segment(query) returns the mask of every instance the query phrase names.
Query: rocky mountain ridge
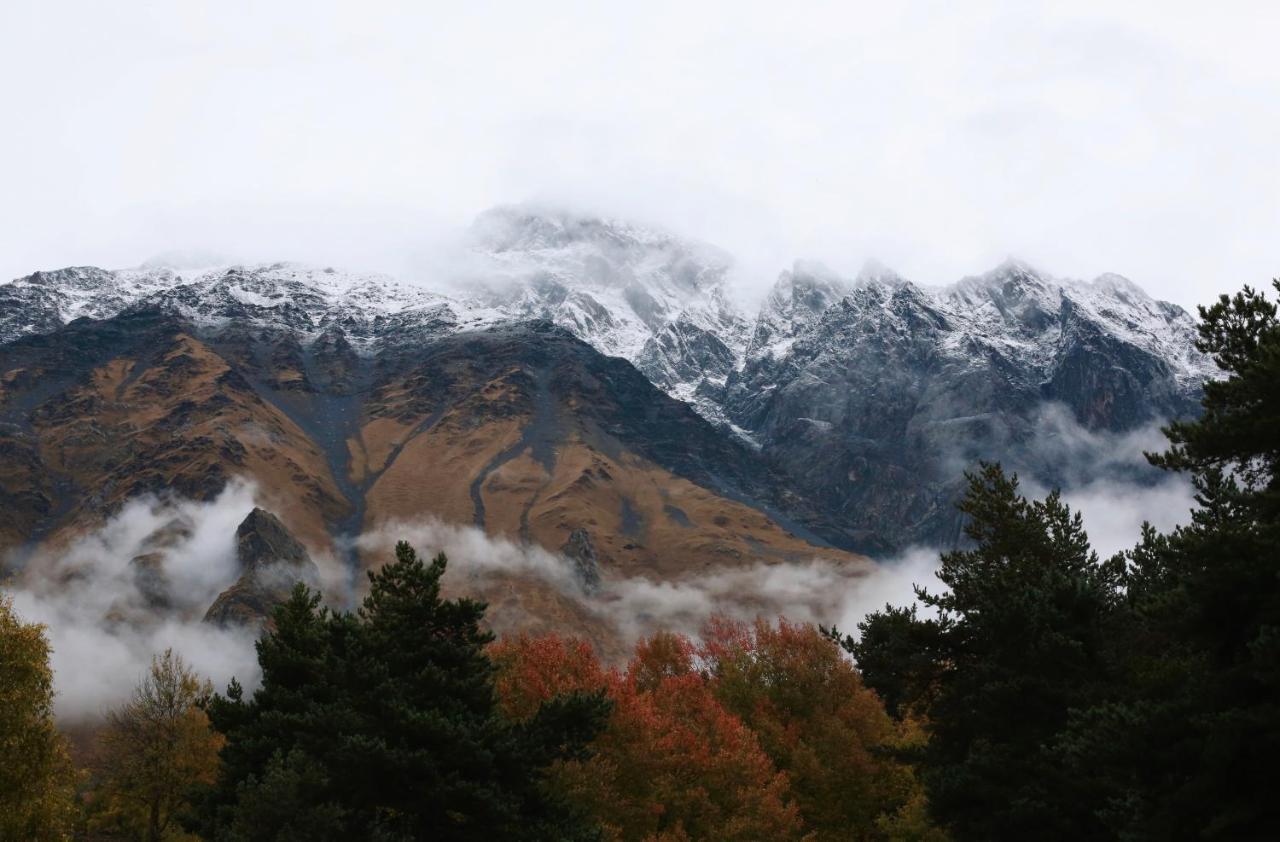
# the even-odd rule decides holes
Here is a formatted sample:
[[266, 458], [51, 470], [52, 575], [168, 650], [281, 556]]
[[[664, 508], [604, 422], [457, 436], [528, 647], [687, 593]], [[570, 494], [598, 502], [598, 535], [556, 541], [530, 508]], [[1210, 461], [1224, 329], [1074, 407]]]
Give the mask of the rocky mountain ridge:
[[[603, 355], [562, 328], [543, 320], [505, 322], [482, 328], [360, 338], [364, 324], [331, 324], [307, 334], [290, 325], [306, 312], [285, 302], [257, 317], [193, 321], [168, 306], [133, 305], [106, 319], [77, 319], [50, 333], [32, 333], [0, 346], [0, 501], [8, 516], [0, 526], [0, 563], [38, 579], [38, 561], [58, 558], [55, 548], [109, 520], [131, 501], [151, 496], [210, 502], [236, 479], [253, 483], [255, 503], [273, 512], [304, 547], [339, 563], [352, 589], [361, 586], [363, 569], [388, 557], [378, 538], [426, 522], [470, 526], [490, 537], [570, 558], [581, 586], [568, 596], [552, 583], [522, 574], [486, 578], [481, 595], [502, 606], [504, 622], [575, 630], [606, 646], [615, 644], [580, 599], [617, 579], [665, 582], [735, 568], [820, 561], [858, 572], [867, 564], [823, 507], [798, 495], [760, 455], [659, 390], [626, 360]], [[255, 574], [228, 593], [214, 619], [263, 603], [263, 584]], [[137, 575], [149, 583], [163, 574], [141, 558]]]
[[[783, 274], [752, 319], [740, 310], [731, 291], [733, 260], [713, 247], [619, 221], [518, 207], [491, 210], [477, 220], [469, 236], [466, 293], [445, 294], [383, 276], [284, 263], [189, 270], [158, 266], [113, 272], [89, 267], [40, 272], [0, 287], [0, 349], [24, 336], [57, 335], [79, 318], [106, 319], [136, 313], [170, 314], [251, 377], [325, 451], [341, 450], [354, 428], [315, 434], [317, 417], [358, 416], [370, 390], [413, 362], [419, 350], [452, 336], [541, 321], [556, 325], [607, 356], [623, 357], [656, 386], [756, 449], [784, 483], [847, 524], [854, 546], [885, 553], [912, 541], [954, 541], [959, 526], [951, 510], [957, 476], [976, 458], [1002, 458], [1050, 482], [1063, 473], [1032, 446], [1045, 407], [1062, 407], [1083, 430], [1118, 433], [1196, 411], [1200, 385], [1215, 367], [1194, 349], [1194, 323], [1185, 310], [1151, 298], [1121, 276], [1105, 275], [1091, 282], [1056, 279], [1016, 261], [944, 288], [923, 288], [874, 263], [849, 280], [817, 264], [800, 262]], [[332, 479], [341, 488], [352, 482], [336, 469]]]
[[[932, 291], [885, 272], [849, 285], [850, 292], [834, 304], [795, 323], [792, 333], [772, 332], [771, 344], [754, 347], [727, 385], [723, 410], [802, 488], [846, 513], [851, 525], [864, 531], [866, 547], [886, 551], [914, 542], [949, 545], [959, 540], [960, 520], [953, 508], [962, 471], [982, 459], [1001, 461], [1048, 485], [1060, 484], [1068, 466], [1044, 455], [1061, 451], [1041, 434], [1045, 414], [1064, 410], [1068, 423], [1090, 433], [1119, 434], [1197, 412], [1201, 384], [1215, 372], [1214, 363], [1194, 349], [1195, 325], [1189, 315], [1176, 305], [1155, 301], [1125, 279], [1109, 274], [1090, 283], [1056, 280], [1014, 260], [990, 272]], [[779, 290], [795, 287], [794, 279], [784, 277]], [[1142, 477], [1143, 465], [1133, 464], [1133, 476]]]
[[260, 508], [254, 508], [236, 528], [237, 581], [220, 593], [204, 615], [204, 622], [220, 625], [242, 624], [269, 621], [276, 605], [287, 601], [295, 584], [302, 583], [316, 591], [322, 586], [319, 570], [305, 549], [275, 515]]

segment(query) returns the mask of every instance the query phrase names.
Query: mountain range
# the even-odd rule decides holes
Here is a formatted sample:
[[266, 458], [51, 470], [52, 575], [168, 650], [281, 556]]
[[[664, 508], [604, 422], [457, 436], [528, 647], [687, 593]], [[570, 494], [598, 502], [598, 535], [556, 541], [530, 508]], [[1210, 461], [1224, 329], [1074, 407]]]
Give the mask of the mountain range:
[[[211, 499], [235, 476], [253, 480], [261, 500], [304, 545], [368, 566], [349, 539], [382, 526], [429, 516], [592, 562], [599, 574], [663, 578], [760, 561], [781, 564], [815, 557], [855, 566], [915, 543], [954, 545], [962, 526], [955, 508], [963, 470], [979, 459], [999, 459], [1046, 485], [1070, 482], [1099, 454], [1082, 453], [1063, 429], [1086, 430], [1095, 450], [1116, 436], [1197, 411], [1201, 385], [1216, 369], [1194, 346], [1194, 321], [1116, 274], [1085, 282], [1055, 278], [1014, 260], [946, 287], [923, 288], [874, 263], [850, 279], [806, 261], [783, 273], [756, 313], [746, 312], [733, 289], [734, 260], [720, 249], [629, 223], [525, 207], [503, 207], [482, 214], [470, 230], [466, 275], [436, 289], [381, 276], [287, 263], [186, 268], [163, 265], [112, 271], [86, 266], [39, 272], [0, 286], [0, 499], [9, 515], [0, 526], [0, 545], [15, 568], [38, 547], [66, 540], [146, 492]], [[1117, 468], [1141, 480], [1141, 464]]]

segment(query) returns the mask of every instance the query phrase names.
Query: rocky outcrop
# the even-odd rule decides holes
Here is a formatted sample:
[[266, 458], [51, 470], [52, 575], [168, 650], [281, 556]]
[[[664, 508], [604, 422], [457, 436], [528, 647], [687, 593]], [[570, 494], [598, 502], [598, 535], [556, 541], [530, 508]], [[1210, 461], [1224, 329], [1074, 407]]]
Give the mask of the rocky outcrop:
[[130, 559], [129, 566], [135, 586], [145, 606], [152, 610], [165, 611], [173, 607], [174, 595], [171, 591], [171, 581], [165, 566], [169, 553], [175, 546], [191, 537], [191, 523], [179, 516], [150, 533], [144, 540], [140, 548], [142, 552]]
[[[1197, 411], [1201, 384], [1214, 367], [1193, 349], [1194, 324], [1182, 309], [1151, 299], [1129, 283], [1109, 275], [1091, 284], [1057, 281], [1012, 261], [994, 271], [943, 290], [927, 291], [884, 271], [855, 283], [851, 292], [814, 319], [797, 321], [794, 334], [779, 328], [776, 305], [766, 305], [760, 328], [773, 344], [756, 348], [726, 387], [726, 415], [754, 438], [770, 461], [788, 475], [795, 487], [843, 514], [860, 550], [887, 554], [915, 541], [948, 547], [960, 540], [961, 519], [954, 506], [962, 487], [962, 472], [982, 459], [999, 461], [1050, 486], [1060, 481], [1066, 467], [1046, 455], [1068, 452], [1043, 436], [1046, 416], [1064, 409], [1068, 422], [1089, 435], [1119, 434]], [[785, 276], [774, 299], [794, 288], [794, 279]], [[1073, 461], [1098, 457], [1076, 449], [1069, 454]], [[1131, 470], [1141, 479], [1145, 466], [1136, 461]]]
[[572, 562], [576, 579], [586, 594], [593, 594], [599, 590], [601, 579], [598, 557], [589, 532], [581, 527], [571, 531], [568, 541], [561, 547], [561, 553]]
[[238, 527], [236, 534], [236, 553], [240, 574], [236, 582], [220, 594], [206, 612], [204, 621], [218, 625], [251, 624], [268, 621], [276, 605], [287, 600], [295, 585], [302, 583], [313, 589], [319, 587], [319, 571], [305, 549], [284, 526], [276, 516], [260, 508], [255, 508]]

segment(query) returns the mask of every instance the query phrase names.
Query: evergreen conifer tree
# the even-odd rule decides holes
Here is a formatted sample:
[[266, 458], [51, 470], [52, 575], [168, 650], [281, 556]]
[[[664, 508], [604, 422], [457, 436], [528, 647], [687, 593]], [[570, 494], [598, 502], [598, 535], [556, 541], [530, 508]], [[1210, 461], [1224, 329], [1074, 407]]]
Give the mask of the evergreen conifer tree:
[[1106, 628], [1118, 604], [1119, 562], [1100, 562], [1089, 546], [1079, 514], [1072, 513], [1055, 491], [1043, 501], [1028, 501], [1019, 493], [1017, 480], [996, 465], [986, 464], [968, 477], [969, 491], [959, 507], [970, 517], [966, 529], [974, 548], [945, 553], [937, 577], [947, 588], [937, 593], [918, 587], [918, 602], [936, 611], [936, 617], [919, 618], [913, 610], [887, 608], [860, 623], [861, 639], [843, 641], [859, 663], [867, 665], [866, 680], [899, 708], [917, 710], [928, 719], [930, 736], [920, 762], [932, 814], [959, 839], [1099, 839], [1105, 831], [1089, 807], [1094, 803], [1089, 779], [1067, 773], [1051, 747], [1073, 710], [1102, 698], [1106, 688]]
[[1117, 834], [1127, 838], [1267, 838], [1280, 826], [1280, 805], [1272, 782], [1271, 762], [1280, 746], [1280, 465], [1280, 326], [1276, 304], [1249, 287], [1202, 310], [1197, 347], [1214, 357], [1225, 376], [1205, 384], [1202, 417], [1168, 426], [1169, 450], [1148, 456], [1155, 465], [1190, 475], [1198, 502], [1190, 523], [1164, 536], [1147, 527], [1138, 545], [1126, 554], [1128, 610], [1114, 636], [1121, 677], [1109, 703], [1081, 713], [1062, 743], [1077, 772], [1105, 780], [1109, 795], [1100, 811]]
[[494, 669], [484, 651], [492, 636], [479, 626], [486, 606], [471, 599], [442, 600], [439, 583], [447, 565], [443, 553], [427, 564], [403, 541], [396, 547], [396, 561], [370, 574], [371, 590], [357, 613], [337, 613], [320, 606], [319, 597], [300, 586], [275, 615], [275, 629], [257, 644], [263, 684], [248, 698], [236, 683], [209, 705], [210, 720], [227, 737], [223, 773], [204, 806], [202, 831], [211, 839], [282, 840], [368, 839], [372, 840], [593, 839], [593, 833], [542, 785], [544, 769], [557, 758], [578, 757], [607, 717], [608, 703], [601, 694], [581, 694], [554, 699], [528, 720], [517, 724], [500, 715], [494, 690]]

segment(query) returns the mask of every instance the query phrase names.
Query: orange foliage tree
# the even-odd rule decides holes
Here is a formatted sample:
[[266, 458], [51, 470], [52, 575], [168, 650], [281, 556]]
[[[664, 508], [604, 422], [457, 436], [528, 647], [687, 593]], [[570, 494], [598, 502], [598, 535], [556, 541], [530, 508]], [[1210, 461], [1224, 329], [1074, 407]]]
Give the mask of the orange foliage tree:
[[717, 700], [751, 729], [779, 770], [785, 772], [805, 826], [815, 840], [940, 838], [923, 820], [923, 796], [911, 769], [887, 752], [919, 737], [913, 723], [895, 724], [874, 692], [865, 686], [853, 664], [842, 655], [837, 645], [811, 625], [759, 620], [751, 624], [715, 617], [705, 626], [697, 653]]
[[519, 637], [498, 643], [490, 653], [499, 667], [498, 691], [509, 716], [528, 717], [539, 703], [567, 691], [604, 689], [615, 704], [608, 725], [592, 745], [596, 753], [589, 760], [564, 762], [553, 773], [554, 786], [599, 821], [608, 839], [665, 842], [700, 839], [732, 840], [787, 840], [803, 838], [797, 807], [787, 800], [787, 781], [760, 747], [755, 735], [718, 701], [704, 677], [694, 669], [695, 646], [684, 637], [662, 633], [640, 645], [626, 670], [604, 670], [584, 643], [555, 637]]

